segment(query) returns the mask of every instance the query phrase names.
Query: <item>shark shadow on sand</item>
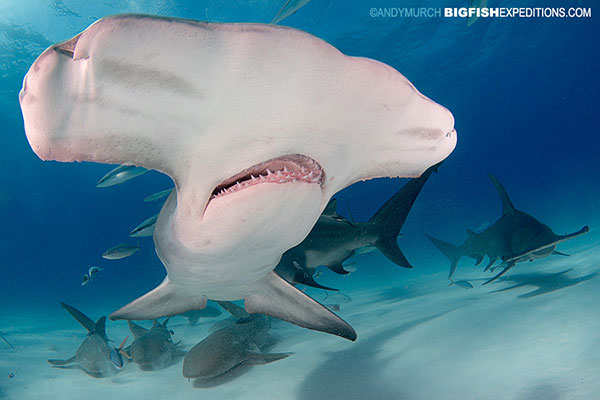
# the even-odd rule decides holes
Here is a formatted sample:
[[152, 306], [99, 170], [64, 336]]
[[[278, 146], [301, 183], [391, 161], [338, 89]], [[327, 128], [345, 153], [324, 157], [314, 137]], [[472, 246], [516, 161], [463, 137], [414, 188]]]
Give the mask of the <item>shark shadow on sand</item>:
[[499, 282], [509, 282], [513, 284], [504, 288], [493, 291], [492, 293], [503, 292], [527, 286], [532, 286], [537, 287], [537, 289], [527, 293], [519, 295], [518, 298], [529, 298], [560, 290], [589, 280], [597, 276], [597, 272], [574, 278], [566, 276], [573, 268], [556, 273], [541, 273], [519, 274], [513, 274], [509, 276], [500, 278]]
[[485, 285], [494, 281], [504, 274], [518, 263], [525, 261], [532, 261], [554, 254], [565, 256], [565, 254], [555, 251], [556, 246], [565, 241], [589, 232], [589, 227], [585, 226], [576, 232], [564, 235], [558, 235], [553, 232], [550, 227], [540, 222], [532, 216], [515, 208], [506, 191], [497, 179], [491, 173], [489, 176], [499, 195], [503, 208], [501, 217], [490, 227], [479, 233], [467, 229], [468, 236], [465, 242], [458, 246], [443, 241], [430, 236], [426, 235], [433, 243], [450, 261], [449, 279], [453, 276], [459, 260], [463, 257], [467, 256], [475, 259], [478, 266], [486, 255], [489, 261], [484, 271], [490, 269], [499, 259], [503, 262], [498, 266], [503, 268], [500, 273], [482, 284]]
[[363, 339], [343, 350], [329, 353], [329, 358], [313, 370], [298, 386], [296, 398], [300, 400], [360, 399], [397, 400], [408, 399], [407, 395], [398, 391], [397, 389], [381, 378], [381, 371], [385, 370], [391, 358], [380, 358], [388, 341], [419, 325], [432, 321], [454, 310], [453, 309], [430, 316], [413, 320], [378, 333], [370, 337]]
[[106, 335], [105, 328], [106, 317], [104, 316], [95, 322], [75, 308], [62, 302], [61, 306], [67, 310], [82, 326], [88, 330], [88, 334], [77, 350], [75, 355], [68, 359], [49, 359], [48, 362], [56, 368], [77, 368], [82, 370], [89, 375], [96, 378], [108, 377], [116, 374], [122, 366], [123, 363], [118, 350], [108, 344], [108, 339]]
[[397, 239], [413, 204], [433, 171], [437, 172], [441, 162], [427, 169], [419, 178], [411, 179], [378, 210], [368, 222], [353, 222], [336, 213], [336, 200], [332, 199], [327, 206], [308, 236], [298, 245], [285, 252], [275, 270], [277, 274], [292, 284], [301, 284], [327, 290], [337, 290], [318, 284], [313, 278], [316, 268], [322, 265], [339, 274], [347, 274], [351, 271], [344, 269], [343, 262], [355, 254], [377, 249], [383, 253], [388, 259], [401, 267], [408, 268], [413, 268], [398, 246]]
[[194, 386], [205, 388], [217, 386], [228, 382], [240, 376], [248, 370], [251, 366], [270, 363], [288, 357], [292, 353], [265, 353], [264, 351], [276, 343], [269, 333], [271, 325], [270, 317], [259, 314], [249, 314], [243, 309], [232, 303], [219, 302], [225, 309], [238, 319], [229, 325], [212, 333], [192, 348], [185, 356], [183, 366], [183, 376], [189, 379], [194, 379]]

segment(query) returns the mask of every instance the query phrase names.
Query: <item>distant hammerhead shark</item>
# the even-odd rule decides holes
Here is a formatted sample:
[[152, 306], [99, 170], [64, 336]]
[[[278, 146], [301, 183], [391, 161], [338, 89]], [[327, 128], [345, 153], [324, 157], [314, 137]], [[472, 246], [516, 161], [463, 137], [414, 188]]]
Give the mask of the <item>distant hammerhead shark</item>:
[[115, 375], [123, 365], [123, 363], [118, 350], [108, 344], [108, 339], [106, 335], [105, 328], [106, 317], [104, 316], [95, 322], [75, 308], [65, 303], [60, 304], [64, 308], [89, 332], [82, 344], [78, 348], [74, 356], [66, 360], [58, 359], [49, 359], [48, 362], [58, 368], [79, 368], [89, 375], [96, 378], [107, 377]]
[[168, 318], [162, 324], [155, 320], [153, 326], [150, 331], [130, 321], [128, 323], [130, 330], [134, 336], [135, 340], [127, 350], [133, 362], [137, 363], [141, 369], [146, 371], [159, 370], [166, 368], [172, 365], [185, 355], [185, 352], [179, 349], [173, 342], [170, 330], [167, 328]]
[[503, 207], [502, 216], [492, 225], [480, 233], [467, 229], [468, 237], [462, 245], [456, 246], [427, 235], [433, 243], [450, 261], [451, 265], [448, 278], [451, 278], [455, 271], [459, 260], [464, 256], [474, 258], [478, 266], [486, 255], [490, 259], [484, 271], [490, 269], [499, 259], [503, 261], [501, 265], [502, 271], [487, 281], [483, 285], [489, 284], [504, 274], [519, 262], [528, 261], [546, 257], [552, 254], [566, 255], [555, 250], [556, 246], [565, 241], [589, 232], [589, 227], [585, 226], [577, 232], [564, 235], [558, 235], [553, 232], [550, 227], [540, 222], [532, 216], [515, 208], [507, 193], [495, 176], [488, 174], [497, 191]]
[[248, 366], [273, 362], [287, 357], [292, 353], [264, 353], [263, 351], [274, 342], [269, 334], [271, 325], [269, 317], [261, 314], [248, 314], [241, 308], [232, 303], [226, 304], [221, 303], [233, 316], [238, 318], [235, 322], [211, 334], [192, 348], [185, 356], [183, 366], [183, 376], [189, 379], [195, 379], [194, 385], [199, 387], [214, 386], [241, 375]]
[[403, 268], [413, 268], [398, 246], [397, 239], [413, 204], [432, 172], [437, 171], [441, 162], [427, 169], [419, 178], [411, 179], [378, 210], [368, 222], [356, 222], [348, 220], [337, 214], [336, 209], [336, 200], [332, 199], [305, 240], [295, 247], [285, 252], [275, 270], [278, 274], [292, 284], [301, 284], [327, 290], [336, 290], [317, 283], [313, 278], [313, 274], [316, 268], [322, 265], [339, 274], [346, 274], [350, 272], [343, 268], [343, 262], [358, 252], [371, 248], [380, 250], [390, 260]]

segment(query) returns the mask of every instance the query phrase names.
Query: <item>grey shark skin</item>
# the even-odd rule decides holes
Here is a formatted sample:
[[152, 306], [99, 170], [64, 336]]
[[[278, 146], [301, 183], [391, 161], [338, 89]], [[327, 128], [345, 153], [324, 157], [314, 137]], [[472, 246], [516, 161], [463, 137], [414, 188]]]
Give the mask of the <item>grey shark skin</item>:
[[196, 325], [201, 318], [213, 318], [217, 317], [221, 315], [221, 311], [215, 307], [208, 305], [206, 307], [200, 310], [191, 310], [184, 313], [180, 314], [180, 316], [187, 318], [190, 325], [192, 326]]
[[301, 284], [327, 290], [336, 290], [321, 285], [314, 281], [313, 274], [316, 268], [322, 265], [339, 274], [346, 274], [350, 272], [343, 268], [343, 262], [361, 249], [369, 246], [373, 246], [381, 251], [391, 261], [404, 268], [413, 268], [397, 245], [397, 238], [411, 208], [432, 172], [437, 171], [440, 164], [436, 164], [425, 171], [420, 177], [410, 180], [379, 209], [368, 222], [355, 222], [347, 220], [336, 213], [336, 199], [332, 199], [305, 240], [297, 246], [285, 252], [275, 270], [278, 274], [292, 284]]
[[196, 379], [195, 386], [210, 386], [210, 381], [220, 382], [227, 377], [238, 377], [243, 368], [253, 365], [270, 363], [287, 357], [291, 353], [263, 353], [263, 350], [270, 346], [273, 341], [269, 333], [271, 324], [268, 316], [258, 314], [254, 314], [240, 319], [225, 327], [211, 334], [192, 348], [185, 356], [183, 366], [183, 376], [189, 379]]
[[175, 184], [158, 217], [153, 235], [156, 251], [168, 274], [158, 287], [111, 314], [110, 319], [147, 320], [205, 307], [207, 299], [233, 301], [243, 299], [248, 312], [267, 314], [310, 329], [320, 330], [354, 340], [357, 333], [344, 321], [272, 272], [283, 253], [304, 240], [334, 193], [356, 182], [379, 177], [416, 177], [452, 153], [457, 139], [452, 113], [424, 96], [399, 71], [372, 59], [347, 56], [323, 40], [296, 29], [276, 25], [212, 23], [138, 15], [121, 15], [103, 18], [70, 40], [51, 46], [40, 55], [25, 76], [19, 97], [28, 142], [41, 159], [65, 162], [86, 161], [139, 166], [168, 174]]
[[578, 231], [570, 234], [562, 235], [555, 234], [549, 226], [540, 222], [532, 216], [515, 208], [506, 191], [497, 179], [490, 174], [490, 178], [499, 195], [503, 208], [501, 217], [490, 227], [479, 233], [467, 229], [468, 237], [463, 244], [456, 246], [427, 235], [434, 244], [450, 261], [449, 280], [455, 272], [458, 262], [462, 257], [467, 256], [475, 259], [478, 266], [486, 255], [489, 261], [484, 270], [490, 269], [498, 260], [502, 260], [502, 271], [487, 281], [483, 285], [490, 283], [504, 274], [519, 262], [528, 261], [546, 257], [552, 254], [565, 255], [555, 250], [557, 244], [589, 232], [589, 227], [585, 226]]
[[128, 347], [128, 352], [133, 362], [137, 363], [141, 370], [148, 371], [162, 370], [176, 363], [186, 353], [181, 350], [173, 343], [170, 331], [167, 327], [168, 319], [161, 324], [155, 320], [152, 328], [148, 330], [130, 321], [128, 323], [130, 330], [134, 336], [134, 342]]
[[91, 319], [73, 307], [61, 302], [61, 306], [67, 310], [89, 333], [77, 350], [74, 356], [66, 360], [56, 359], [49, 359], [48, 362], [57, 368], [79, 368], [92, 377], [99, 378], [114, 376], [118, 371], [111, 360], [111, 348], [108, 342], [105, 331], [105, 325], [106, 317], [101, 317], [96, 323]]

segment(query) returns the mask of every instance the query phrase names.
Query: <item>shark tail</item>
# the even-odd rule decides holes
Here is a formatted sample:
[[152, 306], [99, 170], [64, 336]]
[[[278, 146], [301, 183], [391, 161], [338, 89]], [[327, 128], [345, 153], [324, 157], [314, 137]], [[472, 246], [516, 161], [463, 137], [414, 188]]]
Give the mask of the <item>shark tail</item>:
[[379, 230], [377, 233], [378, 238], [374, 244], [388, 259], [400, 266], [406, 268], [412, 268], [412, 266], [406, 258], [398, 246], [397, 239], [409, 213], [415, 201], [432, 172], [437, 171], [441, 162], [427, 169], [419, 178], [412, 179], [407, 183], [378, 210], [369, 222]]
[[448, 279], [451, 279], [456, 269], [459, 259], [463, 256], [462, 249], [459, 247], [425, 234], [430, 241], [449, 259], [450, 263], [450, 268], [449, 272]]
[[105, 330], [106, 317], [101, 317], [96, 323], [91, 319], [80, 311], [73, 307], [65, 303], [60, 302], [61, 306], [67, 310], [89, 333], [96, 333], [106, 341], [108, 341]]

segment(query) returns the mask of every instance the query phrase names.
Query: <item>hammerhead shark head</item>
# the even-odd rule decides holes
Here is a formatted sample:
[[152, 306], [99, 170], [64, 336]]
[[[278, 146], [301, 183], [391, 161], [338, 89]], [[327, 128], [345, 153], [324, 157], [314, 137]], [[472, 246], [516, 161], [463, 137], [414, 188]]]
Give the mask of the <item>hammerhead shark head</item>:
[[212, 381], [221, 383], [226, 380], [239, 376], [249, 366], [273, 362], [288, 357], [291, 353], [268, 353], [262, 352], [274, 342], [269, 333], [271, 325], [269, 317], [259, 314], [248, 315], [244, 310], [232, 303], [220, 302], [232, 315], [238, 319], [229, 325], [214, 332], [193, 347], [185, 356], [183, 366], [183, 376], [189, 379], [196, 379], [193, 385], [198, 386], [210, 385]]
[[49, 47], [37, 59], [25, 76], [19, 98], [29, 145], [41, 159], [66, 162], [85, 161], [139, 166], [164, 172], [176, 183], [158, 216], [153, 236], [157, 254], [168, 273], [161, 285], [111, 314], [110, 319], [147, 320], [204, 308], [208, 299], [231, 301], [243, 299], [247, 312], [267, 314], [310, 329], [328, 332], [354, 341], [357, 333], [346, 322], [273, 272], [283, 253], [303, 241], [334, 194], [355, 182], [380, 177], [417, 177], [450, 154], [457, 142], [453, 116], [448, 110], [424, 96], [397, 70], [371, 59], [347, 56], [326, 42], [300, 30], [276, 25], [208, 23], [172, 18], [137, 15], [118, 15], [101, 19], [73, 38]]
[[336, 200], [332, 199], [305, 240], [297, 246], [285, 252], [275, 270], [282, 277], [292, 284], [301, 284], [327, 290], [336, 290], [319, 284], [312, 278], [316, 267], [323, 265], [339, 274], [346, 274], [350, 272], [343, 268], [343, 262], [362, 249], [372, 247], [379, 249], [387, 258], [401, 267], [413, 268], [398, 246], [397, 239], [413, 204], [432, 172], [437, 171], [440, 164], [436, 164], [425, 171], [421, 177], [411, 179], [378, 210], [368, 222], [349, 221], [336, 213]]
[[577, 232], [564, 235], [558, 235], [553, 232], [550, 227], [540, 222], [532, 216], [515, 208], [506, 191], [497, 178], [490, 174], [489, 176], [497, 191], [502, 204], [502, 215], [495, 223], [480, 233], [467, 229], [468, 238], [462, 245], [456, 246], [427, 235], [434, 244], [450, 261], [449, 279], [453, 276], [459, 260], [463, 257], [467, 256], [475, 259], [478, 266], [486, 255], [490, 259], [484, 271], [490, 269], [498, 260], [502, 260], [502, 271], [490, 279], [483, 283], [483, 285], [489, 284], [507, 272], [519, 262], [528, 261], [546, 257], [552, 254], [566, 255], [555, 250], [556, 246], [565, 241], [589, 232], [589, 227], [585, 226]]
[[109, 345], [105, 330], [106, 316], [102, 317], [95, 322], [75, 308], [62, 302], [61, 306], [67, 310], [89, 333], [77, 350], [74, 356], [66, 360], [58, 359], [49, 359], [48, 362], [58, 368], [79, 368], [89, 375], [96, 378], [107, 377], [115, 375], [123, 365], [122, 359], [117, 349]]
[[172, 365], [185, 355], [185, 352], [179, 349], [172, 339], [171, 333], [167, 327], [168, 319], [161, 323], [154, 319], [152, 328], [149, 330], [128, 320], [129, 329], [134, 336], [134, 342], [126, 349], [133, 362], [137, 363], [141, 369], [146, 371], [159, 370], [166, 368]]

